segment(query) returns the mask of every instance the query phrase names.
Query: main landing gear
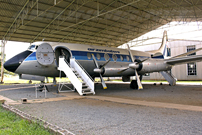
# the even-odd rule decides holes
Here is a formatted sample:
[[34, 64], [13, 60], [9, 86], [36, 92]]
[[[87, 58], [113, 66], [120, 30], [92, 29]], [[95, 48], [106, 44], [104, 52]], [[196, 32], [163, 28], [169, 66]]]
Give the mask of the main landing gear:
[[138, 87], [137, 80], [132, 80], [130, 84], [130, 88], [134, 89], [138, 89]]
[[[132, 80], [130, 84], [130, 88], [133, 89], [138, 89], [138, 85], [137, 80]], [[140, 75], [140, 82], [142, 79], [142, 75]]]

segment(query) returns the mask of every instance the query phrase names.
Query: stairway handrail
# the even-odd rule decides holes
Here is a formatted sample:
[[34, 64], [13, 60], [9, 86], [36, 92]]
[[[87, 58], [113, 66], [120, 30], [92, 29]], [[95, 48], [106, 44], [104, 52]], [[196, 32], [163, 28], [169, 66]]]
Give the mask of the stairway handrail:
[[75, 58], [76, 57], [72, 57], [72, 59], [76, 60], [75, 61], [81, 68], [88, 76], [94, 83], [94, 81], [93, 79], [89, 74], [82, 66]]
[[63, 71], [70, 80], [73, 85], [76, 89], [80, 95], [83, 95], [82, 88], [82, 83], [73, 71], [71, 67], [70, 67], [68, 62], [66, 61], [64, 57], [60, 57], [59, 61], [59, 65], [58, 70]]
[[60, 58], [64, 58], [64, 60], [66, 63], [67, 64], [68, 64], [69, 68], [70, 66], [71, 68], [70, 63], [68, 63], [66, 59], [62, 56], [60, 56]]

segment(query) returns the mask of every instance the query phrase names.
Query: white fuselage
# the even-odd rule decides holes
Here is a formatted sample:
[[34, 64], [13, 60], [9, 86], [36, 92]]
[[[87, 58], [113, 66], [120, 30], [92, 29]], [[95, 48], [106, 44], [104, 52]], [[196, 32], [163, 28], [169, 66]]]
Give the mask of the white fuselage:
[[[93, 53], [99, 65], [103, 65], [108, 59], [112, 60], [105, 66], [104, 70], [105, 71], [101, 74], [106, 77], [119, 76], [134, 76], [135, 74], [133, 69], [129, 69], [121, 73], [118, 71], [120, 71], [128, 67], [130, 63], [132, 63], [128, 50], [124, 49], [107, 47], [101, 46], [85, 45], [69, 43], [46, 42], [34, 42], [28, 51], [30, 51], [30, 53], [20, 64], [14, 72], [20, 74], [26, 74], [44, 76], [51, 77], [55, 77], [59, 76], [59, 71], [57, 70], [58, 62], [58, 58], [60, 54], [61, 56], [61, 50], [65, 50], [66, 51], [66, 55], [69, 55], [68, 59], [69, 58], [75, 58], [91, 76], [100, 76], [93, 71], [96, 67], [93, 61], [92, 55]], [[141, 63], [139, 68], [137, 69], [138, 73], [142, 75], [146, 73], [154, 72], [163, 71], [171, 69], [171, 66], [164, 63], [162, 59], [152, 59], [150, 53], [139, 51], [132, 50], [133, 57], [138, 61], [139, 60], [149, 59]], [[37, 60], [36, 51], [38, 46], [42, 44], [43, 43], [47, 43], [51, 45], [53, 50], [55, 54], [55, 59], [53, 63], [47, 66], [44, 66], [40, 64]]]

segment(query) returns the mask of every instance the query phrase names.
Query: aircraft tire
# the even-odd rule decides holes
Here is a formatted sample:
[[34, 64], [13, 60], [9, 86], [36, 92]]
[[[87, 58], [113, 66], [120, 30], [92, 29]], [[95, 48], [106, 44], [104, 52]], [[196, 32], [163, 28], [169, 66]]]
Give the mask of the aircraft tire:
[[130, 88], [134, 89], [138, 89], [138, 85], [136, 80], [132, 80], [130, 84]]

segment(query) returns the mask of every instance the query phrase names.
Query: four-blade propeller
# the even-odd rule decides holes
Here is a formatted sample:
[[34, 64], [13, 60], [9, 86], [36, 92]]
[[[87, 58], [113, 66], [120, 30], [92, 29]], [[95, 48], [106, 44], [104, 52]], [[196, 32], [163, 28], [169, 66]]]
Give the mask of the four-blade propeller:
[[[129, 54], [131, 58], [132, 62], [133, 63], [129, 64], [129, 67], [125, 69], [124, 69], [117, 73], [121, 73], [125, 71], [130, 68], [134, 69], [137, 80], [138, 89], [143, 89], [139, 76], [137, 72], [138, 67], [139, 69], [140, 64], [149, 59], [149, 58], [143, 60], [138, 62], [135, 62], [135, 60], [130, 49], [129, 45], [127, 44]], [[110, 61], [110, 59], [105, 63], [104, 64], [99, 66], [97, 61], [93, 53], [92, 56], [94, 63], [96, 67], [94, 70], [95, 73], [99, 73], [102, 85], [104, 89], [107, 89], [107, 87], [104, 80], [102, 76], [103, 71], [104, 73], [104, 68]]]
[[111, 59], [110, 59], [105, 63], [104, 64], [99, 66], [96, 59], [95, 58], [94, 54], [92, 54], [92, 56], [94, 63], [96, 67], [94, 70], [95, 73], [99, 73], [101, 81], [103, 88], [103, 89], [107, 89], [107, 87], [104, 80], [102, 76], [102, 74], [104, 71], [104, 67], [109, 63]]
[[[143, 61], [137, 63], [137, 61], [136, 63], [133, 57], [132, 53], [128, 44], [127, 45], [129, 54], [133, 63], [129, 64], [129, 68], [131, 68], [135, 70], [135, 74], [137, 79], [138, 89], [143, 89], [139, 76], [136, 69], [140, 66], [138, 65], [143, 62]], [[146, 60], [148, 59], [143, 60], [145, 61]], [[127, 69], [126, 68], [126, 70], [127, 70]], [[124, 71], [125, 71], [125, 70], [124, 69]]]

